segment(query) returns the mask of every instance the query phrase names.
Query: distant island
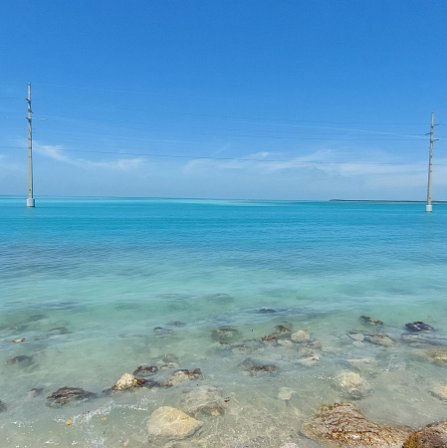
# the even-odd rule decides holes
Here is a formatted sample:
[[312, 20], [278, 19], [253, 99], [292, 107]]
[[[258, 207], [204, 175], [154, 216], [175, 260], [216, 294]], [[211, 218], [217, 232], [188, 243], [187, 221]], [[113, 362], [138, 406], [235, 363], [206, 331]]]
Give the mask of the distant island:
[[[369, 199], [330, 199], [329, 202], [353, 202], [386, 203], [419, 203], [423, 204], [427, 201], [419, 200], [391, 200]], [[433, 204], [438, 204], [447, 203], [447, 201], [441, 200], [437, 200], [439, 201], [433, 201]]]

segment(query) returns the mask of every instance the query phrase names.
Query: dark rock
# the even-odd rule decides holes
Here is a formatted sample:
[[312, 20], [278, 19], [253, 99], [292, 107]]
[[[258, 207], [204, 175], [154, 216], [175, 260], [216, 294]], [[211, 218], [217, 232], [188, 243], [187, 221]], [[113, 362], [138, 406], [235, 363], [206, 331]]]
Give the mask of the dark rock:
[[269, 314], [278, 312], [276, 310], [271, 308], [266, 308], [265, 307], [258, 309], [256, 312], [260, 314]]
[[360, 317], [361, 322], [367, 325], [375, 326], [379, 326], [383, 325], [383, 321], [374, 319], [369, 316], [363, 315]]
[[14, 357], [7, 360], [7, 364], [12, 365], [18, 365], [22, 367], [27, 367], [32, 365], [33, 363], [33, 359], [31, 356], [23, 355], [19, 355]]
[[439, 423], [434, 423], [426, 426], [412, 433], [405, 442], [401, 448], [447, 448], [447, 422], [441, 422]]
[[318, 442], [325, 443], [332, 443], [333, 445], [345, 448], [400, 448], [410, 432], [409, 428], [387, 425], [383, 425], [370, 421], [366, 418], [350, 403], [337, 403], [327, 406], [322, 406], [314, 417], [303, 424], [301, 432], [307, 437]]
[[170, 387], [172, 386], [167, 386], [160, 383], [156, 381], [152, 380], [144, 379], [144, 383], [142, 385], [143, 387], [151, 389], [153, 388], [166, 387]]
[[213, 340], [217, 341], [222, 344], [228, 344], [236, 340], [242, 336], [238, 329], [230, 326], [222, 326], [213, 330], [211, 335]]
[[7, 409], [7, 407], [5, 403], [1, 401], [0, 402], [0, 413], [3, 412], [5, 412]]
[[81, 388], [71, 387], [62, 387], [47, 397], [47, 405], [51, 407], [60, 407], [65, 405], [71, 402], [79, 402], [94, 398], [96, 397], [96, 394], [85, 390]]
[[152, 365], [150, 366], [139, 366], [133, 373], [133, 375], [139, 378], [146, 378], [153, 375], [157, 373], [159, 369], [158, 368], [157, 366]]
[[267, 364], [254, 360], [250, 358], [246, 358], [240, 365], [243, 370], [248, 372], [252, 376], [260, 376], [260, 375], [276, 373], [278, 371], [278, 367], [273, 364]]
[[431, 326], [421, 321], [416, 321], [414, 322], [405, 324], [405, 329], [411, 332], [418, 333], [416, 332], [428, 331], [432, 331], [435, 329]]

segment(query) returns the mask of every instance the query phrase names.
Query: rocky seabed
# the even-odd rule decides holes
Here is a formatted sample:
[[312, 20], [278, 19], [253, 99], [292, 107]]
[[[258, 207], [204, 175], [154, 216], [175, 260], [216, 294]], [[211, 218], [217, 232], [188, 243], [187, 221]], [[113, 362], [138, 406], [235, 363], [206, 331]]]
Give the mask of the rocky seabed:
[[[206, 447], [241, 448], [271, 447], [276, 448], [340, 447], [347, 448], [447, 448], [447, 421], [436, 421], [420, 427], [411, 427], [368, 417], [368, 409], [364, 409], [363, 401], [375, 393], [373, 384], [379, 361], [373, 356], [346, 356], [340, 367], [331, 378], [331, 387], [338, 399], [324, 404], [310, 413], [305, 411], [299, 388], [286, 386], [277, 380], [281, 372], [280, 356], [273, 357], [271, 353], [292, 353], [301, 375], [312, 376], [323, 359], [334, 354], [306, 328], [295, 329], [285, 321], [273, 327], [271, 332], [258, 338], [244, 339], [242, 330], [231, 326], [220, 326], [212, 329], [209, 339], [210, 348], [224, 358], [230, 356], [239, 361], [232, 366], [240, 373], [241, 384], [225, 385], [225, 390], [213, 382], [213, 375], [209, 375], [197, 366], [182, 366], [176, 354], [166, 354], [146, 364], [135, 366], [100, 391], [89, 391], [77, 386], [61, 386], [45, 395], [46, 406], [57, 412], [65, 408], [73, 411], [73, 417], [54, 419], [64, 432], [72, 431], [71, 439], [76, 440], [77, 429], [81, 432], [93, 432], [91, 446], [118, 448], [150, 446], [168, 448]], [[406, 323], [400, 338], [387, 334], [383, 321], [362, 315], [359, 321], [360, 330], [352, 329], [343, 336], [354, 351], [370, 345], [389, 352], [402, 344], [411, 350], [415, 358], [441, 369], [447, 367], [447, 345], [432, 326], [421, 321]], [[145, 414], [144, 427], [126, 426], [125, 406], [113, 406], [125, 395], [127, 403], [132, 396], [139, 405], [132, 411]], [[29, 369], [35, 367], [33, 355], [17, 354], [7, 360], [6, 367]], [[445, 405], [447, 418], [447, 384], [436, 384], [426, 393]], [[278, 392], [269, 406], [268, 399], [256, 400], [262, 393], [263, 381]], [[75, 414], [76, 408], [101, 399], [102, 411], [88, 411]], [[174, 331], [160, 326], [153, 329], [156, 337], [169, 337]], [[44, 395], [44, 386], [29, 390], [28, 400]], [[2, 400], [0, 404], [0, 416], [7, 418], [10, 404]], [[245, 398], [253, 396], [253, 400], [243, 399], [235, 392], [245, 385], [249, 390]], [[27, 342], [27, 337], [17, 337], [8, 342], [18, 346]], [[115, 435], [100, 438], [97, 424], [104, 426], [103, 434], [115, 431]], [[54, 439], [48, 446], [65, 446]], [[104, 403], [113, 403], [108, 410], [104, 412]]]

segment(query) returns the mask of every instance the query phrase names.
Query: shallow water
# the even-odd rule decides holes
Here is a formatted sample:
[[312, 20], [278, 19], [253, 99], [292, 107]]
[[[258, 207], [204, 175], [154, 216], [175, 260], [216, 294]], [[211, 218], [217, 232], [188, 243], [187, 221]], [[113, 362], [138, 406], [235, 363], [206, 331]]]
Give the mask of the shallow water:
[[[0, 415], [0, 432], [5, 441], [1, 447], [162, 447], [168, 442], [149, 439], [146, 429], [147, 418], [160, 404], [181, 407], [184, 391], [202, 385], [218, 386], [226, 400], [224, 416], [203, 418], [203, 428], [185, 446], [234, 447], [280, 447], [290, 441], [306, 448], [319, 446], [300, 435], [301, 424], [322, 404], [354, 399], [338, 388], [335, 378], [342, 371], [357, 371], [371, 385], [371, 393], [354, 402], [371, 420], [417, 426], [447, 417], [447, 403], [432, 395], [431, 389], [447, 384], [447, 364], [430, 362], [426, 353], [433, 349], [447, 350], [447, 306], [447, 205], [437, 205], [432, 215], [425, 214], [423, 204], [235, 201], [42, 199], [35, 210], [26, 210], [22, 199], [1, 198], [0, 206], [0, 400], [8, 406]], [[167, 353], [182, 368], [201, 368], [204, 379], [175, 386], [102, 395], [123, 373], [135, 370], [139, 365], [159, 363]], [[313, 366], [303, 365], [303, 344], [261, 342], [262, 337], [272, 333], [277, 325], [309, 330], [318, 360]], [[100, 394], [96, 399], [59, 408], [48, 407], [46, 397], [61, 386], [76, 386]], [[435, 328], [420, 344], [408, 344], [401, 339], [405, 323], [422, 320]], [[385, 333], [397, 342], [391, 348], [354, 340], [347, 334], [355, 329], [364, 334]], [[253, 377], [240, 366], [246, 358], [277, 366], [278, 371]], [[214, 328], [232, 326], [240, 332], [231, 344], [221, 344], [211, 337]], [[358, 320], [362, 313], [384, 321], [383, 328], [370, 327]], [[282, 386], [295, 392], [287, 403], [277, 397]], [[20, 355], [32, 357], [20, 362], [10, 361]], [[25, 337], [26, 342], [12, 343], [12, 339]], [[30, 394], [32, 388], [42, 389], [40, 394]]]

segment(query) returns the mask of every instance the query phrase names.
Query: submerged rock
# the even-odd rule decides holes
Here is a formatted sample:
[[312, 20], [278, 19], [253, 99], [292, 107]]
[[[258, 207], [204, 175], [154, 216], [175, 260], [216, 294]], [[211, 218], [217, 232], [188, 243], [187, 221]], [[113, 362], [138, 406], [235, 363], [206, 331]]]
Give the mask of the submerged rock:
[[367, 381], [359, 374], [355, 372], [349, 371], [342, 371], [335, 379], [337, 387], [341, 389], [343, 393], [347, 398], [358, 399], [364, 398], [366, 396], [371, 392], [371, 387]]
[[169, 378], [165, 384], [165, 386], [170, 387], [186, 382], [200, 379], [204, 379], [200, 368], [196, 368], [191, 370], [185, 369], [180, 369], [175, 371]]
[[371, 318], [371, 317], [366, 315], [362, 315], [361, 317], [360, 315], [360, 320], [363, 324], [373, 326], [379, 326], [383, 325], [383, 321], [376, 319]]
[[381, 346], [386, 347], [391, 347], [396, 345], [396, 341], [389, 336], [388, 335], [378, 333], [378, 334], [366, 334], [364, 340], [372, 344]]
[[301, 343], [308, 342], [310, 339], [310, 335], [308, 331], [306, 330], [299, 330], [291, 334], [291, 340], [294, 342]]
[[195, 417], [202, 416], [220, 416], [224, 414], [225, 410], [224, 404], [225, 404], [221, 389], [208, 386], [202, 386], [190, 391], [184, 393], [181, 399], [182, 408], [184, 408], [187, 412]]
[[266, 336], [262, 337], [262, 341], [265, 342], [277, 342], [279, 338], [280, 339], [285, 338], [290, 338], [292, 334], [292, 330], [288, 327], [284, 325], [280, 324], [276, 325], [274, 331], [270, 334]]
[[157, 335], [159, 336], [171, 334], [173, 333], [173, 331], [172, 329], [159, 326], [157, 326], [153, 328], [153, 332]]
[[354, 330], [347, 333], [347, 335], [353, 340], [357, 342], [363, 342], [365, 338], [365, 334], [359, 331]]
[[35, 314], [30, 316], [29, 316], [27, 320], [29, 322], [35, 322], [43, 320], [48, 318], [48, 316], [44, 314]]
[[262, 342], [257, 339], [253, 339], [249, 340], [244, 340], [242, 343], [238, 344], [232, 344], [230, 348], [233, 353], [245, 354], [249, 354], [255, 352], [263, 351], [264, 349], [264, 344], [262, 344]]
[[124, 373], [118, 380], [111, 389], [117, 391], [131, 390], [135, 388], [143, 386], [146, 382], [144, 380], [136, 377], [132, 374], [128, 373]]
[[7, 407], [5, 403], [0, 400], [0, 413], [3, 412], [5, 412], [7, 409]]
[[79, 402], [94, 398], [96, 397], [96, 394], [85, 390], [81, 388], [71, 387], [62, 387], [47, 397], [47, 405], [51, 407], [60, 407], [72, 402]]
[[35, 388], [33, 388], [28, 391], [27, 397], [31, 399], [41, 395], [42, 394], [44, 389], [39, 387]]
[[318, 353], [311, 347], [306, 345], [306, 346], [300, 348], [298, 352], [299, 359], [298, 362], [300, 364], [307, 367], [311, 367], [320, 362], [320, 357]]
[[287, 403], [291, 400], [294, 394], [296, 394], [296, 391], [288, 387], [281, 387], [278, 392], [277, 397], [278, 399], [283, 401]]
[[267, 364], [254, 360], [250, 358], [246, 358], [240, 365], [243, 370], [248, 372], [252, 376], [258, 376], [266, 374], [270, 374], [274, 373], [278, 371], [278, 367], [273, 364]]
[[177, 321], [172, 321], [167, 324], [168, 325], [173, 326], [178, 328], [183, 327], [187, 326], [186, 325], [186, 323], [182, 321], [179, 321], [175, 320]]
[[239, 330], [233, 327], [229, 326], [222, 326], [213, 330], [211, 335], [212, 339], [222, 344], [229, 344], [235, 341], [241, 337], [241, 334]]
[[50, 330], [47, 331], [53, 336], [69, 334], [70, 332], [66, 327], [62, 326], [58, 327], [51, 328]]
[[234, 302], [234, 298], [228, 294], [222, 293], [215, 293], [217, 294], [213, 294], [205, 296], [207, 300], [224, 305], [230, 304], [230, 303]]
[[434, 346], [447, 346], [447, 338], [437, 336], [433, 336], [432, 334], [425, 332], [417, 332], [415, 333], [410, 332], [406, 333], [401, 333], [401, 340], [405, 343], [412, 345], [412, 346], [421, 347], [429, 345]]
[[147, 425], [147, 430], [150, 436], [175, 439], [183, 439], [193, 435], [203, 424], [203, 423], [190, 416], [178, 409], [166, 406], [162, 406], [153, 412], [151, 415]]
[[403, 443], [410, 433], [410, 429], [402, 427], [387, 425], [382, 425], [368, 420], [350, 403], [337, 403], [327, 406], [322, 406], [314, 417], [303, 424], [301, 432], [307, 437], [318, 442], [332, 443], [339, 447], [360, 448], [401, 448]]
[[426, 352], [425, 351], [425, 356], [432, 362], [436, 364], [443, 365], [447, 364], [447, 350], [440, 349], [438, 350], [430, 350]]
[[14, 357], [7, 360], [7, 364], [12, 365], [18, 365], [22, 367], [27, 367], [32, 365], [33, 363], [33, 358], [32, 356], [24, 355], [19, 355]]
[[414, 322], [405, 324], [405, 328], [407, 331], [414, 332], [432, 331], [435, 329], [431, 326], [421, 321], [416, 321]]
[[133, 373], [134, 376], [140, 378], [146, 378], [150, 376], [154, 375], [159, 371], [158, 367], [154, 365], [146, 366], [142, 365], [144, 366], [139, 366]]
[[316, 353], [314, 352], [312, 353], [304, 356], [298, 360], [298, 363], [306, 367], [311, 367], [319, 363], [320, 361], [320, 356]]
[[275, 310], [276, 309], [263, 307], [259, 309], [256, 312], [260, 314], [270, 314], [278, 312]]
[[447, 385], [442, 385], [444, 386], [439, 386], [431, 390], [430, 393], [435, 397], [441, 400], [446, 401], [447, 401]]
[[447, 447], [447, 422], [440, 422], [428, 425], [412, 433], [404, 443], [402, 448], [443, 448]]

